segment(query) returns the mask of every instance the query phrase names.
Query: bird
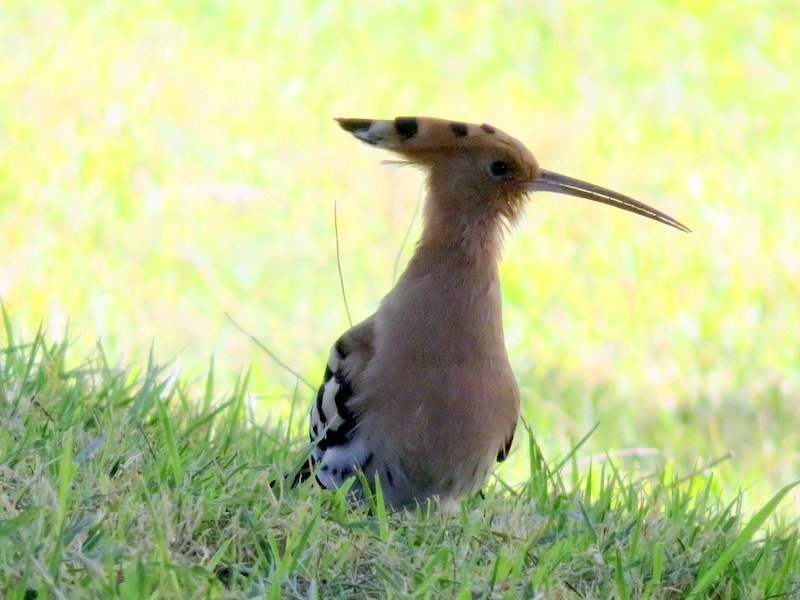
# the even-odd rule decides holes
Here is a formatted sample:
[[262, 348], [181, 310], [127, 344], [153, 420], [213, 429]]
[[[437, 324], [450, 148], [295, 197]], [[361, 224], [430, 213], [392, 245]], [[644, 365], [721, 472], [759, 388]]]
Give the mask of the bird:
[[509, 455], [520, 411], [520, 393], [504, 342], [498, 262], [505, 234], [517, 223], [532, 192], [555, 192], [603, 203], [647, 217], [685, 232], [691, 230], [668, 215], [630, 197], [596, 185], [541, 168], [531, 152], [519, 141], [494, 126], [428, 117], [403, 117], [392, 119], [336, 118], [340, 127], [365, 144], [390, 151], [404, 162], [423, 169], [427, 176], [422, 234], [404, 271], [373, 314], [345, 332], [331, 347], [321, 383], [309, 414], [310, 457], [295, 483], [313, 476], [321, 487], [335, 490], [360, 473], [348, 492], [363, 499], [362, 480], [372, 488], [377, 477], [387, 507], [410, 507], [437, 498], [443, 507], [455, 507], [461, 498], [479, 492], [496, 461], [503, 461]]

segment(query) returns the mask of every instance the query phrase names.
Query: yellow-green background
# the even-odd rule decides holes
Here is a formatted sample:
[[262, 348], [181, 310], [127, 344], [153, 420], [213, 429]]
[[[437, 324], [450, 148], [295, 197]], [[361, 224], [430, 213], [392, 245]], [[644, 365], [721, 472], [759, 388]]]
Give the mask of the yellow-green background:
[[[177, 357], [182, 373], [199, 377], [213, 353], [223, 382], [252, 363], [254, 392], [261, 416], [279, 419], [296, 384], [226, 320], [225, 311], [314, 383], [331, 343], [347, 325], [336, 269], [332, 206], [338, 203], [342, 267], [353, 319], [367, 317], [392, 283], [395, 258], [421, 191], [422, 177], [415, 170], [380, 167], [381, 152], [357, 144], [330, 120], [335, 116], [379, 118], [419, 114], [494, 124], [526, 142], [545, 167], [621, 190], [665, 210], [695, 230], [690, 236], [626, 213], [562, 196], [534, 196], [521, 227], [507, 242], [502, 270], [508, 350], [521, 382], [525, 415], [549, 457], [562, 453], [598, 421], [602, 424], [579, 455], [652, 447], [682, 470], [734, 453], [716, 469], [723, 492], [749, 485], [748, 498], [757, 502], [800, 475], [800, 83], [800, 4], [794, 1], [470, 2], [70, 1], [0, 1], [0, 294], [15, 322], [31, 334], [41, 321], [58, 338], [68, 320], [78, 360], [99, 336], [115, 361], [142, 366], [152, 340], [160, 360]], [[518, 477], [514, 460], [500, 472]]]

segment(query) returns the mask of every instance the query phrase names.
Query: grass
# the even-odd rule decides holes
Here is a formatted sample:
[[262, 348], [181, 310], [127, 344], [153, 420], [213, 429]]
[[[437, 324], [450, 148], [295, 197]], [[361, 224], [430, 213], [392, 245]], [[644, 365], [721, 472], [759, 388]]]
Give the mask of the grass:
[[0, 353], [0, 474], [0, 587], [8, 599], [120, 597], [253, 598], [673, 598], [758, 599], [796, 597], [800, 592], [800, 538], [793, 523], [770, 518], [790, 487], [783, 489], [755, 516], [743, 517], [740, 496], [725, 505], [714, 495], [714, 471], [700, 468], [682, 475], [660, 465], [653, 469], [625, 468], [611, 457], [579, 468], [576, 456], [585, 439], [561, 460], [546, 462], [530, 430], [519, 437], [529, 472], [526, 482], [512, 486], [495, 474], [483, 497], [470, 498], [452, 515], [426, 505], [411, 512], [387, 512], [378, 493], [364, 505], [350, 505], [343, 490], [333, 493], [308, 485], [290, 490], [281, 477], [298, 460], [298, 417], [273, 425], [255, 417], [246, 374], [237, 380], [233, 391], [218, 392], [213, 363], [204, 381], [184, 381], [151, 360], [140, 372], [109, 365], [102, 348], [75, 367], [69, 367], [67, 342], [49, 342], [40, 334], [27, 344], [13, 337], [7, 320], [8, 345]]
[[[24, 377], [32, 345], [5, 353], [0, 487], [35, 498], [39, 512], [3, 503], [1, 550], [35, 558], [0, 563], [14, 572], [14, 594], [55, 586], [71, 598], [128, 580], [124, 593], [147, 595], [151, 581], [166, 597], [200, 573], [188, 566], [246, 565], [207, 582], [212, 596], [281, 583], [286, 596], [315, 583], [318, 597], [336, 596], [322, 571], [347, 572], [335, 581], [361, 583], [376, 556], [379, 583], [397, 596], [444, 571], [482, 595], [493, 582], [532, 580], [530, 560], [479, 523], [550, 527], [529, 555], [545, 562], [534, 589], [602, 598], [611, 584], [635, 597], [661, 564], [661, 594], [687, 594], [730, 548], [736, 548], [716, 595], [745, 598], [792, 592], [793, 529], [800, 507], [797, 490], [788, 493], [747, 547], [731, 543], [779, 491], [800, 478], [800, 349], [795, 331], [800, 318], [800, 209], [796, 160], [800, 3], [789, 1], [547, 1], [335, 2], [41, 0], [0, 4], [0, 226], [0, 296], [19, 328], [15, 341], [36, 339], [37, 357]], [[355, 144], [330, 121], [332, 116], [387, 117], [422, 114], [495, 124], [528, 143], [544, 166], [639, 197], [690, 225], [687, 236], [617, 211], [544, 194], [533, 198], [525, 221], [509, 240], [501, 268], [507, 348], [521, 385], [524, 415], [543, 454], [564, 481], [535, 479], [524, 435], [497, 474], [518, 496], [500, 485], [485, 501], [470, 500], [465, 517], [387, 517], [346, 507], [312, 489], [278, 496], [274, 506], [263, 482], [294, 462], [307, 395], [296, 374], [315, 385], [330, 344], [348, 325], [369, 316], [407, 259], [420, 222], [413, 219], [422, 181], [413, 170], [378, 167], [383, 155]], [[72, 358], [48, 371], [38, 327], [62, 332], [69, 322]], [[93, 564], [74, 559], [89, 530], [103, 533], [104, 553]], [[295, 375], [268, 357], [226, 315], [261, 340]], [[104, 576], [72, 585], [68, 577], [99, 565]], [[423, 549], [423, 530], [457, 545]], [[631, 552], [636, 527], [620, 538], [634, 518], [644, 525]], [[317, 526], [303, 542], [303, 527], [315, 513]], [[428, 593], [441, 596], [444, 579], [433, 579]], [[97, 520], [78, 525], [95, 503]], [[70, 543], [56, 529], [78, 528]], [[190, 378], [206, 371], [213, 386]], [[148, 351], [151, 367], [137, 373]]]

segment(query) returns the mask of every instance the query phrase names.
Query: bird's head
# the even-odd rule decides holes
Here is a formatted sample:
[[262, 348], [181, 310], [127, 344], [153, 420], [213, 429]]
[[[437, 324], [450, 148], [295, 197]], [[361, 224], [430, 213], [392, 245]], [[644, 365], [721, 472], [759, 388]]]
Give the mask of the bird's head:
[[449, 213], [480, 214], [502, 217], [511, 222], [520, 214], [524, 199], [533, 191], [548, 191], [580, 197], [617, 207], [655, 220], [687, 232], [688, 228], [668, 215], [630, 197], [596, 185], [540, 168], [532, 153], [518, 140], [488, 124], [473, 124], [426, 117], [399, 117], [393, 120], [379, 120], [348, 118], [336, 119], [341, 127], [365, 143], [392, 151], [410, 163], [428, 169], [432, 201], [442, 204], [441, 209]]

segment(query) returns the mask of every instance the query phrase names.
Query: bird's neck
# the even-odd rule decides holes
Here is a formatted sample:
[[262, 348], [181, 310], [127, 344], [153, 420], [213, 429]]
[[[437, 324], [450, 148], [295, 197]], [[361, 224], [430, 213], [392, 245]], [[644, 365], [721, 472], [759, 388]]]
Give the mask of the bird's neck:
[[432, 305], [441, 301], [450, 306], [452, 316], [465, 322], [473, 318], [495, 321], [495, 316], [499, 317], [501, 303], [498, 266], [501, 242], [497, 224], [491, 219], [465, 219], [463, 213], [432, 210], [428, 207], [426, 211], [424, 228], [415, 252], [408, 264], [395, 289], [413, 303], [423, 298]]
[[396, 285], [384, 299], [379, 310], [383, 323], [403, 323], [402, 329], [385, 331], [384, 342], [399, 348], [405, 348], [414, 355], [424, 355], [430, 360], [461, 364], [487, 357], [500, 365], [507, 360], [503, 338], [501, 296], [497, 261], [489, 254], [480, 254], [478, 259], [460, 245], [432, 244], [423, 239]]
[[505, 357], [502, 327], [501, 295], [497, 260], [501, 249], [501, 235], [499, 219], [491, 215], [479, 198], [450, 198], [429, 196], [426, 201], [424, 227], [415, 252], [398, 282], [384, 300], [381, 309], [384, 314], [392, 314], [392, 321], [406, 323], [405, 336], [412, 327], [429, 343], [430, 352], [436, 353], [447, 347], [449, 352], [457, 352], [452, 348], [483, 348], [486, 353]]
[[[454, 261], [464, 266], [472, 265], [479, 267], [496, 263], [502, 251], [502, 218], [480, 207], [479, 202], [474, 202], [472, 210], [465, 203], [434, 202], [429, 198], [425, 206], [423, 231], [418, 244], [418, 254], [436, 254], [450, 262]], [[478, 203], [478, 208], [473, 207]]]

